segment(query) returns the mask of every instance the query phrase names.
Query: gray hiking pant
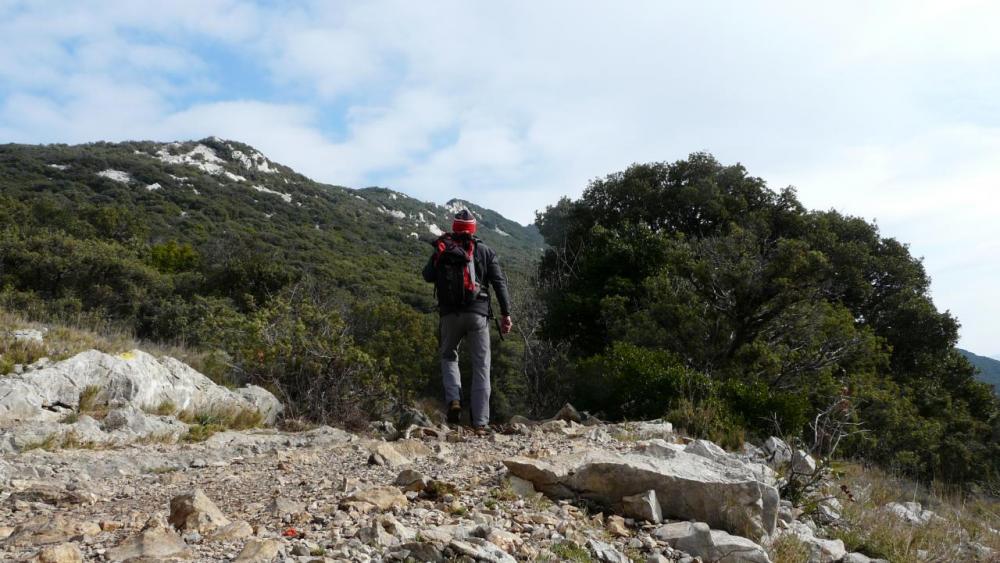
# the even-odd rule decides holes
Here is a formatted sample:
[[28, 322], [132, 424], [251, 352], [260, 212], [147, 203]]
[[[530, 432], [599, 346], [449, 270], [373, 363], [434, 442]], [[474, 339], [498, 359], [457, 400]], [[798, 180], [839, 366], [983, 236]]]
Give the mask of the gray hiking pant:
[[490, 416], [489, 405], [491, 391], [490, 378], [490, 337], [487, 317], [478, 313], [460, 312], [440, 316], [440, 348], [441, 370], [446, 403], [456, 400], [461, 400], [461, 378], [458, 360], [458, 349], [463, 339], [467, 340], [472, 360], [472, 374], [470, 411], [473, 426], [484, 426], [488, 424]]

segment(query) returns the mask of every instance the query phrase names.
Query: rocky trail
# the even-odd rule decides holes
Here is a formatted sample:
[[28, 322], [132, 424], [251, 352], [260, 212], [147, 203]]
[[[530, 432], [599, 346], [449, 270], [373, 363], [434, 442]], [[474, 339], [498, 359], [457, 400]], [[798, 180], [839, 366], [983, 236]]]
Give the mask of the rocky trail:
[[[328, 427], [293, 434], [267, 430], [218, 433], [200, 444], [134, 445], [112, 450], [35, 450], [4, 459], [0, 467], [5, 489], [0, 499], [4, 560], [72, 561], [76, 560], [321, 561], [438, 561], [590, 560], [599, 561], [695, 561], [693, 555], [673, 547], [679, 544], [702, 554], [705, 561], [767, 561], [767, 555], [754, 542], [716, 531], [691, 526], [691, 530], [605, 513], [578, 502], [553, 500], [534, 492], [532, 482], [515, 477], [504, 462], [527, 468], [533, 459], [564, 460], [598, 450], [603, 457], [633, 451], [637, 444], [660, 446], [673, 435], [668, 423], [588, 427], [560, 420], [537, 426], [514, 425], [509, 432], [483, 437], [441, 428], [411, 427], [411, 438], [394, 441], [364, 438]], [[701, 501], [721, 504], [721, 498], [705, 498]], [[70, 555], [47, 556], [60, 549]]]
[[[136, 352], [116, 356], [87, 352], [61, 362], [26, 366], [0, 382], [0, 560], [9, 561], [66, 562], [83, 561], [475, 561], [726, 562], [771, 563], [768, 545], [789, 536], [803, 549], [803, 561], [861, 563], [872, 560], [859, 553], [847, 553], [841, 540], [822, 539], [822, 525], [837, 520], [841, 508], [831, 483], [809, 515], [778, 496], [783, 470], [816, 468], [814, 459], [777, 439], [730, 454], [709, 441], [686, 439], [664, 421], [606, 424], [567, 406], [551, 420], [535, 422], [518, 417], [485, 437], [436, 423], [413, 410], [399, 429], [389, 421], [373, 423], [367, 432], [356, 434], [325, 426], [294, 433], [268, 428], [218, 431], [199, 442], [181, 438], [185, 409], [258, 409], [261, 424], [276, 418], [281, 406], [262, 388], [230, 390], [219, 387], [181, 363]], [[918, 506], [890, 507], [901, 517], [925, 521], [938, 517]]]

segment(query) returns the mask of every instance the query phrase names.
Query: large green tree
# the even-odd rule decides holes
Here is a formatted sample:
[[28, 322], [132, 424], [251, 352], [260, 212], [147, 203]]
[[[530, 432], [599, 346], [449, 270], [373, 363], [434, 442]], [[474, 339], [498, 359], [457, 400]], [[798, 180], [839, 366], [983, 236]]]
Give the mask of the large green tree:
[[874, 224], [834, 212], [807, 212], [792, 189], [773, 191], [739, 165], [727, 166], [700, 152], [675, 163], [638, 164], [591, 183], [578, 201], [562, 200], [538, 216], [538, 225], [550, 246], [540, 266], [541, 290], [546, 309], [542, 332], [550, 341], [568, 344], [577, 369], [576, 399], [584, 406], [621, 419], [708, 409], [730, 424], [752, 433], [801, 432], [819, 409], [846, 398], [862, 424], [880, 431], [856, 436], [848, 445], [855, 450], [918, 475], [956, 480], [995, 479], [1000, 469], [1000, 444], [994, 431], [999, 407], [991, 392], [973, 379], [971, 366], [955, 352], [959, 323], [947, 312], [938, 311], [929, 297], [929, 277], [904, 244], [881, 235]]

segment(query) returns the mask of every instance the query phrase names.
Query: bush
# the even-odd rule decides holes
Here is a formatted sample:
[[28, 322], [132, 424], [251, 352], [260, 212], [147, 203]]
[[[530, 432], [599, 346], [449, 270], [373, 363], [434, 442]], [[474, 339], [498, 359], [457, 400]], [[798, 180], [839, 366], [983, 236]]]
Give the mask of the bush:
[[286, 414], [291, 417], [303, 417], [323, 423], [337, 422], [354, 427], [366, 426], [368, 418], [384, 411], [387, 406], [396, 382], [392, 376], [384, 372], [377, 361], [358, 347], [349, 334], [350, 330], [335, 303], [326, 302], [302, 285], [297, 285], [273, 299], [269, 304], [252, 315], [243, 342], [233, 344], [236, 371], [243, 381], [260, 385], [276, 393], [287, 407]]
[[664, 417], [683, 432], [693, 437], [711, 440], [724, 448], [735, 449], [740, 448], [745, 440], [745, 430], [721, 402], [716, 399], [710, 399], [696, 403], [687, 399], [683, 399], [672, 409]]
[[579, 362], [577, 366], [578, 380], [576, 386], [577, 396], [582, 407], [612, 419], [632, 418], [637, 419], [659, 418], [683, 399], [699, 400], [709, 395], [711, 385], [707, 377], [686, 367], [673, 355], [665, 351], [648, 349], [617, 341], [607, 352]]

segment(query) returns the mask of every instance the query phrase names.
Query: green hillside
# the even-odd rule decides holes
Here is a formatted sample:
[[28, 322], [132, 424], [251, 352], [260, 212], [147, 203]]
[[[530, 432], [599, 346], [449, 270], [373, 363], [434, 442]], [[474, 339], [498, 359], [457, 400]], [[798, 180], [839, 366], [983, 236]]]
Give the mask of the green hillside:
[[[220, 382], [263, 384], [283, 397], [291, 415], [346, 425], [366, 425], [366, 419], [420, 396], [438, 396], [433, 289], [419, 276], [437, 232], [449, 228], [456, 200], [441, 206], [378, 187], [358, 190], [318, 183], [238, 142], [211, 138], [196, 142], [174, 143], [135, 142], [36, 146], [0, 145], [0, 308], [34, 321], [94, 328], [182, 346], [207, 358], [196, 367]], [[498, 250], [518, 302], [544, 246], [537, 229], [514, 224], [497, 213], [469, 204], [481, 221], [480, 238]], [[518, 344], [510, 343], [495, 355], [494, 375], [498, 417], [525, 411], [516, 379]], [[0, 370], [32, 361], [35, 353], [7, 340], [7, 331], [0, 327]]]
[[[167, 295], [191, 290], [175, 283], [201, 285], [214, 279], [227, 286], [228, 296], [240, 300], [246, 293], [258, 299], [304, 273], [355, 295], [393, 295], [426, 311], [431, 305], [431, 292], [418, 275], [436, 230], [449, 228], [451, 208], [415, 200], [397, 192], [375, 188], [357, 190], [317, 183], [267, 158], [245, 144], [212, 138], [196, 142], [166, 144], [141, 142], [35, 146], [7, 145], [0, 147], [0, 216], [4, 221], [1, 284], [9, 291], [35, 292], [48, 300], [67, 298], [84, 310], [103, 305], [92, 283], [68, 287], [64, 277], [47, 275], [61, 266], [50, 262], [67, 250], [70, 239], [96, 253], [105, 245], [125, 245], [149, 271], [132, 272], [139, 278], [197, 272], [202, 279], [173, 279]], [[544, 246], [536, 229], [519, 225], [491, 211], [469, 205], [484, 220], [479, 236], [497, 249], [513, 274], [529, 272]], [[191, 247], [188, 264], [156, 264], [157, 257]], [[117, 293], [122, 280], [96, 280]], [[37, 254], [42, 259], [32, 264], [29, 257]], [[146, 289], [158, 296], [164, 288]]]
[[977, 370], [976, 377], [980, 380], [992, 386], [997, 394], [1000, 394], [1000, 360], [975, 354], [966, 350], [958, 349], [965, 357]]

